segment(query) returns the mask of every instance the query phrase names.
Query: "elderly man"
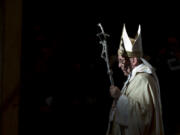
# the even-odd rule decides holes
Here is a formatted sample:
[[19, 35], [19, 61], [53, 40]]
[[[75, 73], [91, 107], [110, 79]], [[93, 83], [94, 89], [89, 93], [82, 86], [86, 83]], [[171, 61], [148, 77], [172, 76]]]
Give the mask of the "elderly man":
[[120, 44], [118, 51], [118, 57], [119, 67], [123, 71], [124, 75], [128, 78], [121, 90], [116, 86], [110, 86], [110, 93], [114, 100], [115, 101], [110, 112], [110, 120], [107, 132], [107, 135], [164, 135], [162, 116], [161, 103], [160, 94], [160, 90], [157, 76], [153, 68], [146, 60], [142, 58], [143, 56], [141, 37], [141, 29], [140, 24], [135, 39], [129, 38], [129, 37], [126, 31], [125, 24], [123, 28]]

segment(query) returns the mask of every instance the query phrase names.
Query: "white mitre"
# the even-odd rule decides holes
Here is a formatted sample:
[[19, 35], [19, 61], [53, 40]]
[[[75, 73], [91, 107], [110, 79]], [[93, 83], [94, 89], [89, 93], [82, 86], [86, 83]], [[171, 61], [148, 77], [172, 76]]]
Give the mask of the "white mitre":
[[122, 32], [122, 34], [119, 47], [118, 51], [118, 55], [129, 57], [142, 57], [143, 55], [142, 43], [141, 34], [141, 28], [140, 24], [136, 35], [135, 38], [130, 38], [127, 33], [126, 31], [125, 24], [124, 24]]

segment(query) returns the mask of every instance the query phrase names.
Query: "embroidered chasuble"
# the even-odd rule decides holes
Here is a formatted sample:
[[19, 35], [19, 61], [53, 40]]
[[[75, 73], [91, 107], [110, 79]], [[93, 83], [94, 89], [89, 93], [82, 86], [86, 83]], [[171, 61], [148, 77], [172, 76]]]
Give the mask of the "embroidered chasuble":
[[107, 130], [107, 135], [165, 135], [164, 134], [162, 116], [160, 95], [159, 84], [156, 76], [154, 71], [144, 64], [142, 64], [132, 70], [132, 73], [126, 83], [122, 90], [122, 94], [118, 100], [116, 106], [116, 107], [110, 114], [110, 121], [112, 121], [113, 122], [111, 134]]

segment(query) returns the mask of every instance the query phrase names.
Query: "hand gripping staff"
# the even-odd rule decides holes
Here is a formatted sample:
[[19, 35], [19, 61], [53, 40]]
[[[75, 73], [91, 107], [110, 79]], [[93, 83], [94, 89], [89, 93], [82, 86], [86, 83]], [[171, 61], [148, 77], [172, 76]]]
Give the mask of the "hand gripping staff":
[[101, 59], [102, 57], [105, 61], [107, 66], [107, 73], [108, 73], [111, 85], [114, 85], [114, 81], [112, 75], [113, 74], [111, 69], [110, 68], [109, 59], [108, 54], [108, 50], [107, 41], [106, 40], [108, 36], [109, 38], [109, 35], [105, 33], [103, 28], [101, 24], [102, 23], [98, 23], [98, 25], [100, 28], [101, 32], [96, 35], [99, 37], [100, 41], [99, 43], [101, 44], [103, 48], [102, 47]]
[[[98, 25], [100, 28], [101, 32], [96, 35], [99, 37], [100, 41], [99, 43], [102, 44], [103, 50], [102, 48], [101, 59], [102, 57], [105, 61], [107, 66], [107, 72], [109, 75], [109, 77], [111, 85], [114, 85], [114, 81], [112, 75], [113, 74], [111, 69], [110, 68], [108, 53], [108, 48], [106, 38], [110, 36], [109, 35], [105, 33], [103, 28], [101, 24], [102, 23], [98, 23]], [[110, 111], [110, 117], [108, 125], [108, 127], [106, 135], [110, 135], [108, 134], [112, 132], [113, 121], [112, 123], [112, 121], [114, 118], [114, 111], [115, 107], [114, 109], [113, 105]], [[113, 104], [116, 105], [117, 100], [114, 99]]]

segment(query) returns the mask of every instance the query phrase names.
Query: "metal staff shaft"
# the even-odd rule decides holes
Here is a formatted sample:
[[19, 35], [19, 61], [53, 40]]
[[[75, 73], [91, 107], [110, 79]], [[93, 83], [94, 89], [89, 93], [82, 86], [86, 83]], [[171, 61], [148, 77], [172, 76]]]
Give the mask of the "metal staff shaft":
[[[100, 27], [101, 31], [102, 32], [97, 34], [97, 35], [100, 39], [100, 42], [99, 42], [102, 46], [103, 47], [101, 55], [101, 59], [102, 57], [105, 61], [107, 66], [107, 73], [108, 73], [111, 85], [114, 85], [114, 81], [112, 75], [113, 74], [111, 69], [110, 66], [109, 62], [108, 49], [106, 38], [106, 37], [110, 36], [109, 35], [105, 33], [103, 28], [101, 24], [99, 22], [98, 26]], [[112, 127], [112, 123], [109, 121], [107, 133], [106, 134], [108, 135], [109, 133], [110, 131], [111, 133]], [[110, 116], [112, 116], [113, 110], [113, 109], [112, 107], [110, 114]], [[116, 99], [115, 102], [116, 104]]]
[[[98, 43], [102, 44], [103, 48], [102, 50], [101, 57], [105, 60], [107, 67], [107, 73], [108, 73], [111, 85], [114, 85], [114, 81], [112, 75], [113, 74], [111, 69], [110, 66], [109, 62], [108, 49], [107, 44], [106, 37], [109, 37], [109, 35], [105, 33], [103, 28], [101, 24], [99, 22], [98, 26], [100, 27], [101, 31], [102, 32], [97, 34], [97, 35], [100, 39], [100, 42]], [[102, 37], [104, 38], [101, 38]]]

